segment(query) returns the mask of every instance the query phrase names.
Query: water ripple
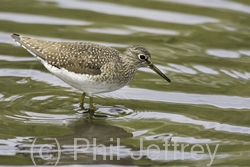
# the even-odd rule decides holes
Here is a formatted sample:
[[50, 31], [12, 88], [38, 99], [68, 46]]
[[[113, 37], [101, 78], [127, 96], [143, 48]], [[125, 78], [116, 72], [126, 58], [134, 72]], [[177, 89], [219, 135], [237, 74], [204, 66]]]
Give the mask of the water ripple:
[[58, 18], [46, 16], [33, 15], [29, 14], [14, 13], [0, 12], [0, 20], [12, 21], [14, 22], [32, 24], [44, 24], [61, 25], [88, 25], [92, 24], [92, 23], [84, 21], [75, 20]]
[[234, 51], [219, 49], [209, 49], [205, 52], [210, 55], [219, 57], [224, 58], [238, 58], [240, 57], [240, 53], [238, 51]]
[[38, 60], [36, 58], [32, 57], [18, 57], [6, 55], [0, 55], [0, 60], [9, 61], [14, 62], [18, 62], [25, 61], [25, 62], [29, 61], [33, 61]]
[[[108, 97], [120, 99], [146, 100], [151, 101], [166, 102], [184, 104], [210, 105], [220, 108], [248, 109], [250, 109], [250, 98], [237, 96], [216, 95], [194, 94], [183, 93], [173, 92], [166, 92], [150, 90], [137, 88], [131, 88], [127, 86], [123, 88], [116, 91], [97, 95], [103, 97]], [[35, 70], [5, 69], [0, 69], [0, 76], [7, 76], [26, 77], [30, 77], [34, 80], [45, 82], [55, 86], [61, 86], [71, 88], [71, 87], [56, 77], [51, 74]], [[123, 96], [126, 95], [126, 97]]]
[[250, 78], [250, 73], [248, 72], [239, 72], [235, 70], [229, 70], [221, 69], [220, 71], [232, 77], [237, 79], [241, 78], [242, 79], [249, 80]]
[[239, 50], [240, 53], [244, 55], [250, 56], [250, 50]]
[[203, 126], [206, 129], [213, 129], [217, 131], [223, 131], [233, 133], [250, 134], [250, 127], [237, 126], [233, 125], [226, 124], [215, 122], [206, 121], [200, 120], [196, 120], [183, 115], [177, 114], [164, 113], [156, 112], [137, 112], [139, 113], [129, 115], [124, 118], [135, 119], [166, 119], [171, 121], [172, 122], [186, 124], [190, 124]]
[[196, 71], [192, 69], [182, 65], [169, 63], [169, 66], [173, 67], [179, 70], [183, 73], [192, 74], [197, 74], [197, 72]]
[[217, 75], [220, 73], [214, 70], [214, 69], [199, 65], [194, 65], [193, 67], [199, 71], [206, 74]]
[[160, 1], [176, 3], [186, 4], [194, 6], [199, 6], [211, 8], [218, 8], [231, 10], [239, 12], [247, 13], [250, 14], [250, 7], [244, 4], [239, 3], [226, 0], [193, 0], [158, 0]]
[[86, 31], [94, 33], [112, 34], [119, 35], [129, 35], [135, 33], [143, 33], [141, 32], [153, 34], [172, 35], [179, 35], [179, 33], [178, 31], [162, 29], [154, 28], [142, 27], [136, 26], [132, 26], [126, 25], [126, 27], [127, 29], [109, 28], [85, 28]]
[[[208, 105], [211, 105], [220, 108], [224, 108], [245, 109], [250, 109], [250, 98], [246, 98], [238, 96], [215, 95], [191, 94], [185, 93], [169, 92], [165, 92], [149, 90], [143, 89], [135, 88], [123, 87], [125, 88], [116, 91], [102, 94], [99, 96], [110, 97], [119, 99], [123, 99], [144, 100], [166, 102], [176, 103], [187, 104]], [[121, 95], [126, 95], [126, 97], [121, 97]]]
[[[106, 46], [119, 47], [124, 48], [128, 46], [128, 45], [123, 44], [113, 43], [97, 41], [93, 41], [77, 40], [67, 39], [57, 38], [47, 37], [37, 36], [27, 35], [28, 36], [30, 37], [39, 39], [44, 40], [48, 40], [58, 42], [66, 41], [69, 42], [91, 42], [101, 44]], [[11, 33], [0, 32], [0, 42], [5, 43], [11, 44], [13, 45], [17, 45], [10, 37]], [[27, 36], [24, 34], [20, 34], [25, 36]]]
[[123, 35], [128, 35], [132, 33], [131, 31], [119, 29], [111, 28], [86, 28], [85, 30], [89, 32], [96, 33], [110, 34]]
[[6, 117], [12, 119], [16, 120], [20, 120], [27, 123], [43, 123], [47, 124], [47, 123], [51, 124], [62, 125], [67, 125], [71, 123], [71, 121], [75, 121], [77, 119], [82, 118], [82, 115], [80, 114], [69, 115], [55, 114], [51, 114], [45, 113], [47, 114], [33, 112], [27, 111], [19, 111], [25, 115], [15, 114], [13, 116], [9, 115], [6, 115]]
[[96, 12], [100, 13], [116, 15], [121, 16], [125, 16], [134, 17], [152, 20], [156, 21], [167, 22], [182, 24], [192, 24], [190, 25], [196, 24], [211, 23], [215, 23], [219, 22], [219, 20], [214, 18], [209, 17], [205, 17], [196, 15], [173, 12], [156, 10], [150, 9], [146, 9], [133, 7], [109, 3], [90, 1], [86, 1], [70, 0], [72, 1], [64, 0], [43, 0], [41, 1], [50, 2], [54, 2], [58, 3], [60, 7], [65, 8], [76, 9], [87, 10]]
[[179, 32], [174, 30], [168, 30], [164, 29], [152, 28], [145, 27], [133, 26], [125, 26], [132, 30], [136, 32], [143, 32], [155, 34], [170, 35], [179, 35]]

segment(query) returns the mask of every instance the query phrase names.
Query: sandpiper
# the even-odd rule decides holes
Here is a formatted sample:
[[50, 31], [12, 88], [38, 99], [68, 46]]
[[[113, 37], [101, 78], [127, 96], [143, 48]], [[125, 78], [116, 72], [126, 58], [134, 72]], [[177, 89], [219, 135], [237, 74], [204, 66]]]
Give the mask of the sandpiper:
[[121, 88], [128, 84], [133, 78], [138, 68], [145, 67], [149, 67], [170, 83], [172, 81], [160, 71], [151, 61], [151, 55], [144, 47], [137, 45], [128, 47], [124, 53], [120, 53], [118, 50], [98, 44], [86, 42], [58, 42], [46, 41], [23, 36], [16, 34], [12, 34], [11, 37], [14, 41], [18, 43], [40, 61], [49, 71], [62, 80], [73, 87], [83, 92], [83, 93], [80, 99], [80, 107], [83, 108], [85, 95], [89, 96], [90, 100], [89, 107], [90, 110], [96, 110], [93, 104], [93, 95], [99, 93], [110, 92]]

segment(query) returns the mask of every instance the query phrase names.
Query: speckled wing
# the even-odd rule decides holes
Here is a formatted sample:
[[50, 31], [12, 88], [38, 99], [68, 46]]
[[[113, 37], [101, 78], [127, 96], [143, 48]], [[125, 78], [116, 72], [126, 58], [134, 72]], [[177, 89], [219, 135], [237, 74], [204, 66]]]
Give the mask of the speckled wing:
[[11, 37], [18, 43], [39, 59], [45, 60], [48, 63], [58, 68], [64, 68], [69, 71], [82, 74], [97, 75], [101, 74], [101, 67], [107, 63], [114, 61], [119, 62], [119, 58], [120, 52], [112, 48], [96, 44], [84, 42], [54, 42], [34, 39], [28, 37], [20, 36], [17, 34], [13, 34]]

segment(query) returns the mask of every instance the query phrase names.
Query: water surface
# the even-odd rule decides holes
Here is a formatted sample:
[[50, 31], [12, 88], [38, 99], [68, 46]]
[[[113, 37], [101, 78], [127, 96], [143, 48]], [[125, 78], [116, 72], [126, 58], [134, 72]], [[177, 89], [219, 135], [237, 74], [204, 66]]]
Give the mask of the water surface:
[[[19, 1], [3, 0], [0, 6], [0, 136], [0, 166], [10, 165], [15, 166], [33, 166], [34, 162], [39, 166], [59, 165], [66, 166], [148, 166], [249, 166], [250, 108], [250, 76], [249, 63], [250, 59], [249, 34], [250, 28], [249, 16], [250, 2], [246, 0], [235, 1], [221, 0], [157, 0], [117, 1], [111, 0], [99, 1], [77, 0], [68, 1], [64, 0], [25, 0]], [[78, 100], [81, 93], [66, 84], [48, 72], [39, 61], [22, 48], [13, 42], [9, 37], [13, 32], [41, 39], [57, 41], [88, 41], [113, 47], [122, 52], [130, 45], [139, 44], [151, 51], [153, 63], [172, 80], [171, 85], [148, 68], [139, 69], [131, 84], [117, 91], [96, 95], [94, 103], [100, 109], [92, 119], [78, 107]], [[180, 144], [176, 150], [172, 144], [176, 143]], [[167, 151], [164, 144], [171, 144]], [[104, 150], [95, 145], [105, 146]], [[210, 158], [214, 152], [214, 160]]]

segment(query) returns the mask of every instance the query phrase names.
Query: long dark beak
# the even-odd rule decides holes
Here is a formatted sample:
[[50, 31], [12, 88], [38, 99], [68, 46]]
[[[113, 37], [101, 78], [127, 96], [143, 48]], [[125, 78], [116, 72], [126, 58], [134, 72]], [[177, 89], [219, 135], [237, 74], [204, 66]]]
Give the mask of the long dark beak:
[[171, 80], [158, 69], [154, 64], [150, 63], [149, 66], [149, 67], [163, 78], [169, 82], [171, 82]]

